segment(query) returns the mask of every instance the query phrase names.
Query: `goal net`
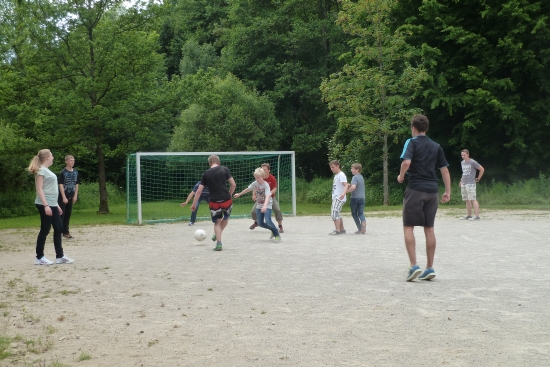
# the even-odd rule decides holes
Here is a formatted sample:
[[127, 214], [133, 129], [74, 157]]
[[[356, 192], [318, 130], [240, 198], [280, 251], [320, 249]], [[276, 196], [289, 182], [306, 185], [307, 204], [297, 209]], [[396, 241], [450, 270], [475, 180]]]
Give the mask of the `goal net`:
[[[190, 220], [191, 214], [192, 198], [185, 207], [180, 207], [180, 203], [184, 202], [195, 185], [201, 178], [203, 172], [209, 169], [208, 157], [213, 154], [218, 155], [222, 165], [228, 167], [237, 185], [236, 192], [244, 191], [254, 179], [253, 171], [264, 163], [269, 163], [271, 167], [271, 173], [276, 177], [278, 186], [275, 196], [279, 202], [283, 215], [296, 215], [295, 162], [295, 156], [293, 151], [271, 151], [269, 152], [156, 152], [146, 152], [130, 154], [127, 161], [127, 222], [136, 224]], [[242, 197], [233, 200], [233, 209], [230, 217], [242, 218], [250, 216], [250, 212], [253, 205], [252, 194], [248, 193]], [[210, 214], [207, 203], [202, 202], [197, 213], [197, 221], [204, 220], [210, 220]]]

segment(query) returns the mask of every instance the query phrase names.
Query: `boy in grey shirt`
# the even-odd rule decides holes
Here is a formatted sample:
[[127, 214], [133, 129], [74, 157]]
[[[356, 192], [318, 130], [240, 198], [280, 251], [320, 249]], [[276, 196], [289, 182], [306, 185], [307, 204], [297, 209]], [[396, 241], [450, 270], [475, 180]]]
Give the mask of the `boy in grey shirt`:
[[[461, 156], [463, 160], [461, 163], [463, 175], [459, 184], [461, 189], [462, 198], [466, 203], [467, 215], [462, 219], [471, 220], [480, 220], [479, 211], [479, 205], [476, 199], [476, 183], [480, 180], [484, 173], [484, 168], [477, 162], [469, 157], [469, 151], [465, 149], [461, 151]], [[472, 207], [473, 205], [475, 216], [471, 216]], [[476, 179], [476, 170], [480, 171], [478, 176]]]
[[358, 229], [355, 234], [366, 234], [366, 220], [364, 215], [365, 197], [365, 188], [363, 176], [361, 175], [362, 165], [358, 163], [354, 163], [351, 168], [351, 172], [353, 175], [350, 186], [348, 187], [347, 192], [351, 192], [350, 204], [352, 216]]

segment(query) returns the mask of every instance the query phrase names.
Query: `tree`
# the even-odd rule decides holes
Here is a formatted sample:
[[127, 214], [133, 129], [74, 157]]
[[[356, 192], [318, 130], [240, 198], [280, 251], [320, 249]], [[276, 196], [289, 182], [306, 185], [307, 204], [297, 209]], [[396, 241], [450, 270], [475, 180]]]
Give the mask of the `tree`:
[[158, 52], [158, 34], [148, 28], [154, 11], [123, 8], [121, 0], [70, 0], [66, 1], [39, 1], [28, 4], [27, 23], [31, 41], [21, 57], [25, 65], [25, 72], [35, 80], [37, 99], [33, 102], [41, 114], [31, 119], [36, 131], [45, 132], [58, 143], [93, 152], [96, 157], [100, 197], [99, 213], [109, 213], [106, 185], [106, 160], [140, 148], [165, 146], [171, 127], [171, 119], [169, 98], [173, 96], [167, 86], [162, 56]]
[[321, 86], [324, 99], [338, 122], [338, 133], [332, 138], [331, 155], [354, 159], [352, 155], [364, 149], [362, 146], [382, 145], [384, 205], [389, 205], [388, 170], [388, 149], [391, 138], [395, 143], [398, 137], [407, 131], [408, 121], [416, 109], [410, 107], [410, 102], [420, 91], [421, 83], [427, 79], [427, 73], [419, 59], [416, 50], [406, 43], [406, 35], [399, 29], [395, 30], [391, 16], [392, 8], [397, 4], [398, 0], [364, 0], [357, 3], [347, 3], [338, 18], [338, 22], [346, 32], [353, 36], [350, 42], [355, 51], [343, 54], [341, 58], [349, 60], [342, 71], [331, 75], [329, 79], [324, 80]]
[[512, 181], [528, 177], [537, 177], [540, 171], [547, 172], [550, 153], [547, 148], [547, 142], [550, 138], [550, 105], [548, 101], [550, 93], [550, 2], [542, 0], [494, 0], [482, 1], [472, 0], [456, 1], [436, 0], [432, 1], [410, 0], [401, 0], [394, 11], [399, 20], [412, 34], [408, 42], [424, 49], [426, 62], [430, 64], [429, 72], [431, 82], [418, 102], [430, 114], [431, 134], [448, 146], [458, 158], [461, 149], [467, 148], [487, 167], [489, 176]]
[[229, 74], [224, 78], [210, 73], [200, 72], [181, 81], [187, 85], [187, 94], [190, 104], [180, 115], [180, 125], [176, 126], [170, 145], [170, 151], [204, 151], [206, 146], [209, 151], [230, 151], [273, 150], [277, 149], [281, 135], [278, 122], [274, 114], [274, 105], [264, 96], [260, 96], [254, 91], [248, 88], [234, 76]]

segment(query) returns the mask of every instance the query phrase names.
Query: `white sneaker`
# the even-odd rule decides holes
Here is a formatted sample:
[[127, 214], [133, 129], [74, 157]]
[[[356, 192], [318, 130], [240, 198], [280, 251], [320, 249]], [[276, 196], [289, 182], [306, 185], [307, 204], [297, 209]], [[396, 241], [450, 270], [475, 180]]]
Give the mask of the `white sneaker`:
[[61, 257], [63, 258], [57, 258], [56, 260], [56, 264], [69, 264], [74, 262], [75, 261], [65, 256]]
[[35, 259], [35, 265], [50, 265], [54, 263], [43, 256], [41, 259]]
[[273, 232], [270, 236], [270, 239], [272, 239], [276, 236], [273, 235]]

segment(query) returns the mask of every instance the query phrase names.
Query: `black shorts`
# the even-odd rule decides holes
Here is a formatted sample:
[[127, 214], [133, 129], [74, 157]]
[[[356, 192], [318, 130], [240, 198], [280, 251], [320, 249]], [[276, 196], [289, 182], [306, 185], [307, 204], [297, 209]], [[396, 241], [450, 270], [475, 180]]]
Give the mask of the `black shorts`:
[[434, 227], [436, 213], [438, 208], [438, 193], [429, 193], [412, 190], [407, 188], [404, 196], [403, 205], [403, 226], [411, 226]]

